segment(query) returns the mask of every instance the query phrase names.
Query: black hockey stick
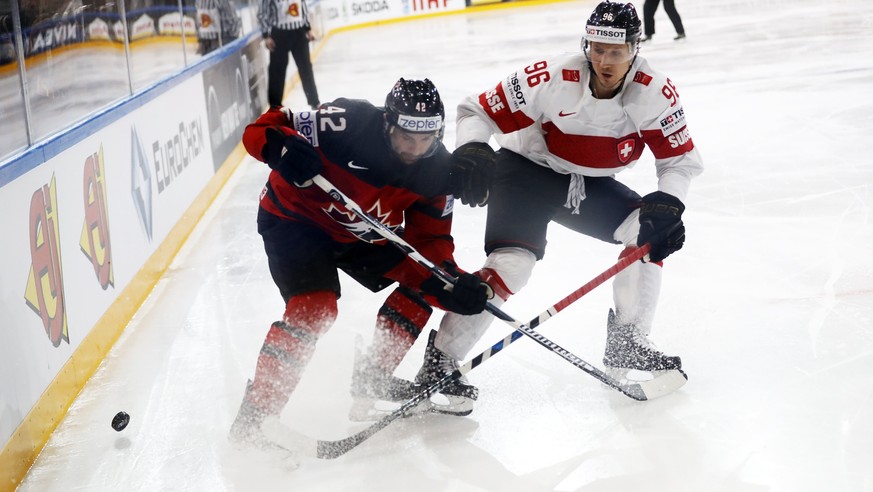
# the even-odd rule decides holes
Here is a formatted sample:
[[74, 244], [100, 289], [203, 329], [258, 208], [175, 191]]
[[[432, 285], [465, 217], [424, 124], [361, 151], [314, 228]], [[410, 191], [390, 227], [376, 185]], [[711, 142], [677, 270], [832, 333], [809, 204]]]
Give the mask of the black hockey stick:
[[[672, 371], [659, 378], [647, 381], [624, 384], [570, 352], [533, 329], [517, 321], [488, 301], [485, 306], [487, 311], [546, 348], [602, 382], [631, 398], [641, 401], [658, 397], [673, 391], [682, 385], [688, 378], [680, 371], [676, 371], [675, 378], [670, 377]], [[372, 230], [406, 253], [413, 260], [430, 271], [449, 286], [454, 285], [455, 279], [421, 254], [393, 231], [367, 213], [355, 202], [344, 194], [325, 178], [317, 174], [312, 181], [334, 199], [370, 226]], [[622, 260], [630, 260], [625, 266], [643, 257], [648, 251], [648, 244], [636, 250], [636, 254], [627, 256]]]
[[427, 387], [415, 396], [404, 403], [398, 408], [380, 419], [363, 430], [346, 438], [333, 441], [318, 440], [315, 444], [315, 457], [323, 459], [334, 459], [343, 455], [399, 418], [403, 417], [411, 410], [428, 400], [433, 395], [439, 392], [455, 378], [459, 378], [522, 336], [521, 332], [515, 331], [505, 338], [472, 359], [454, 371]]
[[[388, 425], [427, 400], [442, 389], [454, 378], [463, 376], [524, 335], [517, 329], [461, 366], [455, 371], [429, 386], [395, 410], [363, 430], [349, 437], [334, 441], [325, 441], [309, 442], [315, 448], [313, 452], [318, 458], [329, 459], [336, 458], [346, 453]], [[647, 246], [634, 251], [581, 287], [530, 321], [528, 325], [537, 326], [562, 310], [649, 252]], [[655, 387], [643, 389], [643, 393], [649, 398], [662, 396]]]

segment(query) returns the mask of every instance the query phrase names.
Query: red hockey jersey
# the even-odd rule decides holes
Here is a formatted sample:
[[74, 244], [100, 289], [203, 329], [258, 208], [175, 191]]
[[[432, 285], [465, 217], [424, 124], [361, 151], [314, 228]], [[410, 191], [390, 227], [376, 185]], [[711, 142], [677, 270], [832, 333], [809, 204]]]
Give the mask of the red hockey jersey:
[[[322, 105], [318, 111], [293, 113], [287, 108], [272, 108], [247, 127], [243, 136], [243, 142], [250, 155], [264, 162], [265, 129], [272, 127], [288, 135], [296, 134], [307, 139], [322, 157], [323, 166], [322, 175], [379, 221], [397, 232], [423, 255], [438, 265], [453, 260], [454, 243], [451, 234], [453, 198], [448, 195], [448, 180], [451, 154], [441, 144], [436, 153], [411, 165], [404, 164], [393, 154], [384, 132], [384, 111], [363, 100], [340, 99]], [[271, 213], [289, 220], [309, 222], [327, 232], [335, 241], [346, 243], [362, 240], [375, 243], [385, 243], [384, 239], [372, 231], [351, 212], [337, 203], [316, 186], [301, 188], [286, 182], [277, 171], [272, 171], [261, 197], [261, 206]], [[405, 283], [415, 287], [430, 274], [414, 264], [417, 273]]]

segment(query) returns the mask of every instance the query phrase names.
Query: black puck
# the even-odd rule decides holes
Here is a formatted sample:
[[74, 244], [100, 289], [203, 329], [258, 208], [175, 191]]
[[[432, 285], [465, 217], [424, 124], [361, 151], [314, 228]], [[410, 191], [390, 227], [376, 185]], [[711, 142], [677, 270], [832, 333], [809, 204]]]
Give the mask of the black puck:
[[112, 420], [111, 425], [113, 429], [119, 432], [126, 428], [130, 420], [130, 416], [124, 411], [121, 411], [116, 414]]

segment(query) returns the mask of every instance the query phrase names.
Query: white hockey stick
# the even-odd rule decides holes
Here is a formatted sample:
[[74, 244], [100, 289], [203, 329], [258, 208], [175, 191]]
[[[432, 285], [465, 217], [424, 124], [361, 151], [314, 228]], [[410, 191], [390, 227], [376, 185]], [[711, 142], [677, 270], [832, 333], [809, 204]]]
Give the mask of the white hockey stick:
[[[680, 370], [669, 371], [662, 376], [648, 381], [622, 383], [532, 329], [556, 314], [597, 286], [648, 253], [650, 245], [644, 245], [623, 258], [619, 262], [536, 317], [526, 325], [518, 322], [495, 306], [487, 302], [486, 309], [495, 316], [513, 327], [515, 331], [450, 374], [429, 386], [395, 410], [365, 429], [351, 436], [337, 441], [307, 440], [309, 451], [319, 458], [331, 459], [341, 456], [395, 420], [403, 416], [438, 392], [452, 380], [465, 374], [513, 342], [525, 335], [607, 385], [636, 400], [641, 401], [657, 398], [673, 392], [685, 383], [687, 376]], [[374, 231], [403, 251], [411, 258], [449, 285], [453, 285], [455, 279], [423, 256], [413, 247], [386, 226], [368, 214], [355, 202], [344, 194], [321, 175], [315, 175], [313, 182], [338, 202], [361, 219]]]
[[[647, 400], [665, 394], [661, 385], [651, 388], [652, 394], [647, 394], [642, 383], [624, 384], [583, 360], [526, 325], [519, 322], [489, 302], [486, 306], [486, 310], [518, 331], [532, 339], [550, 351], [555, 353], [605, 384], [636, 400]], [[364, 211], [358, 204], [348, 197], [321, 175], [316, 175], [312, 181], [339, 203], [348, 209], [366, 223], [374, 231], [403, 251], [416, 262], [430, 271], [448, 285], [454, 285], [455, 279], [421, 254], [392, 230]], [[628, 264], [641, 258], [648, 253], [649, 246], [645, 245], [624, 259], [630, 259]], [[552, 315], [548, 310], [537, 318], [536, 326]], [[558, 305], [573, 297], [574, 292]], [[555, 313], [570, 303], [568, 303], [553, 312]], [[544, 315], [549, 315], [541, 320]]]

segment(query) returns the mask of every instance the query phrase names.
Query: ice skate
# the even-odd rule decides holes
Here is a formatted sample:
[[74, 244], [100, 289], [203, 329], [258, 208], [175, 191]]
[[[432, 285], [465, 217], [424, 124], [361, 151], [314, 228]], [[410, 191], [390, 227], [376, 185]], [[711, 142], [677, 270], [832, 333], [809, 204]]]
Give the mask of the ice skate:
[[376, 420], [394, 409], [397, 405], [384, 405], [380, 402], [404, 402], [415, 396], [419, 389], [415, 383], [392, 375], [382, 368], [370, 357], [362, 352], [359, 340], [355, 348], [355, 360], [350, 391], [353, 399], [353, 405], [348, 418], [354, 421], [363, 421]]
[[[266, 415], [244, 397], [237, 415], [229, 431], [228, 440], [236, 448], [242, 451], [253, 451], [263, 454], [283, 468], [289, 470], [299, 468], [302, 456], [315, 455], [316, 445], [315, 441], [292, 430], [279, 422], [278, 416]], [[253, 382], [248, 381], [248, 389]]]
[[681, 372], [681, 359], [677, 356], [667, 356], [662, 352], [648, 339], [647, 335], [631, 324], [620, 324], [614, 312], [611, 308], [608, 315], [607, 338], [603, 361], [609, 375], [620, 381], [628, 379], [628, 373], [635, 370], [651, 374], [653, 378], [658, 377], [669, 371], [677, 370]]
[[[448, 401], [443, 402], [431, 400], [431, 411], [448, 414], [462, 416], [468, 415], [472, 412], [474, 403], [478, 396], [478, 389], [469, 383], [465, 377], [461, 377], [451, 381], [438, 393]], [[436, 331], [430, 331], [428, 342], [425, 352], [423, 365], [416, 377], [416, 382], [424, 387], [430, 386], [446, 376], [454, 372], [459, 367], [458, 362], [434, 346]]]

